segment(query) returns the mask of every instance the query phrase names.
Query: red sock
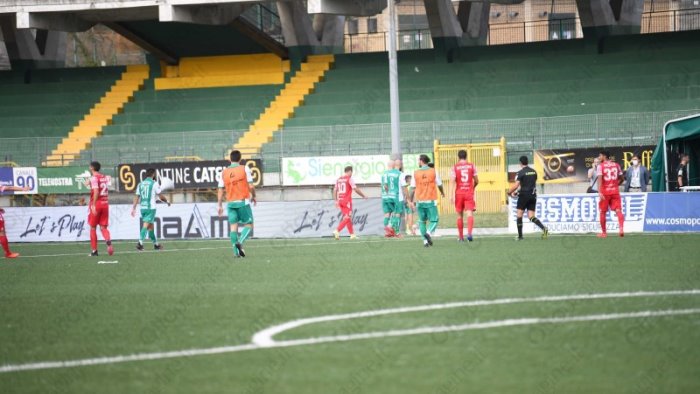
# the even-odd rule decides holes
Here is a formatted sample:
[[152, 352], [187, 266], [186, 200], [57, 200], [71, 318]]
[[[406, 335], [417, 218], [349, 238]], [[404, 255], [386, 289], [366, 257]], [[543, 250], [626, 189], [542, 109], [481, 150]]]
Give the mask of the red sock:
[[5, 255], [9, 255], [11, 252], [9, 248], [9, 245], [7, 237], [5, 235], [1, 235], [3, 236], [0, 236], [0, 243], [5, 253]]
[[91, 247], [93, 251], [96, 250], [97, 250], [97, 232], [96, 228], [91, 228], [90, 231], [90, 237]]
[[341, 232], [345, 227], [348, 223], [348, 219], [346, 218], [344, 218], [339, 224], [338, 229], [337, 227], [337, 232]]
[[623, 211], [616, 211], [619, 225], [619, 231], [622, 232], [624, 231], [624, 216], [622, 212]]
[[607, 232], [606, 225], [606, 220], [607, 212], [600, 212], [600, 221], [602, 233], [606, 233]]
[[352, 223], [352, 219], [350, 218], [348, 218], [347, 221], [347, 227], [350, 234], [353, 235], [354, 233], [354, 228]]
[[109, 230], [106, 228], [101, 228], [101, 232], [103, 237], [105, 241], [109, 243], [111, 240], [111, 236]]
[[469, 216], [467, 219], [468, 231], [468, 235], [471, 236], [472, 234], [473, 229], [474, 225], [474, 218], [473, 216]]
[[460, 240], [463, 239], [463, 233], [464, 227], [463, 222], [463, 218], [459, 217], [457, 219], [457, 226], [459, 238]]

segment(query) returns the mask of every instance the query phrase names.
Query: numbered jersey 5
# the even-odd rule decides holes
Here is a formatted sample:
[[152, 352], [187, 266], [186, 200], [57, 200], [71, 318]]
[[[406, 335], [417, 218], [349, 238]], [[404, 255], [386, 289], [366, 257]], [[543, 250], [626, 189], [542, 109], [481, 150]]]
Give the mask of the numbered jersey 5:
[[602, 179], [602, 187], [600, 192], [606, 195], [613, 194], [619, 194], [619, 187], [620, 179], [623, 174], [622, 170], [617, 163], [610, 161], [605, 161], [598, 166], [597, 171], [598, 177]]
[[91, 190], [90, 199], [91, 203], [93, 200], [93, 191], [98, 189], [98, 200], [96, 201], [107, 202], [108, 200], [109, 177], [99, 173], [97, 173], [90, 178], [90, 186]]
[[451, 178], [455, 183], [456, 188], [455, 189], [456, 194], [471, 194], [474, 190], [474, 178], [477, 174], [476, 168], [473, 163], [460, 162], [454, 166], [451, 172]]

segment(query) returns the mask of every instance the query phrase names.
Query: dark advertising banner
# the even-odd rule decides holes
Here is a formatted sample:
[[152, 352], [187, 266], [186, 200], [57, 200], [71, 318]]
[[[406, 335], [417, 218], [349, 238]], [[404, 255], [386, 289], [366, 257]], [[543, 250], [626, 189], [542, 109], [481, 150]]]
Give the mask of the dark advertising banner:
[[625, 171], [630, 165], [631, 159], [635, 154], [639, 157], [641, 164], [650, 169], [651, 159], [655, 146], [639, 146], [635, 147], [618, 147], [571, 149], [539, 150], [534, 151], [534, 168], [538, 173], [538, 183], [564, 183], [583, 182], [587, 181], [588, 170], [592, 167], [594, 159], [598, 157], [600, 151], [604, 149], [610, 151], [613, 160], [619, 164]]
[[[176, 162], [124, 164], [118, 165], [119, 191], [133, 192], [138, 184], [142, 181], [148, 168], [155, 168], [159, 177], [165, 177], [174, 181], [175, 190], [217, 188], [222, 170], [229, 166], [230, 162], [223, 160], [211, 161]], [[251, 159], [246, 161], [246, 165], [251, 168], [255, 186], [260, 186], [262, 182], [262, 161], [258, 159]]]

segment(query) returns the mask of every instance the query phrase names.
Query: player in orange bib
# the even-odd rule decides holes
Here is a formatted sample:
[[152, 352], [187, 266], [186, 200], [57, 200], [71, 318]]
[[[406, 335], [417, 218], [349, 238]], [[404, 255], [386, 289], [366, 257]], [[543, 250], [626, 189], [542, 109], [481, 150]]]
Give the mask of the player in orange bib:
[[411, 183], [410, 201], [413, 208], [417, 210], [420, 230], [425, 248], [434, 245], [430, 234], [436, 230], [439, 218], [437, 207], [437, 190], [444, 198], [444, 192], [441, 179], [435, 168], [430, 166], [430, 158], [426, 155], [420, 155], [419, 160], [420, 169], [415, 171]]
[[457, 225], [460, 242], [464, 242], [464, 223], [463, 218], [465, 210], [467, 215], [467, 239], [470, 243], [473, 239], [472, 234], [474, 223], [473, 213], [476, 209], [475, 198], [475, 189], [479, 182], [478, 179], [476, 165], [467, 161], [467, 153], [465, 149], [458, 152], [458, 161], [450, 172], [450, 193], [452, 200], [455, 205], [455, 210], [458, 216], [457, 221]]
[[[253, 228], [253, 215], [250, 203], [256, 204], [256, 194], [252, 174], [249, 167], [241, 164], [242, 155], [240, 151], [235, 150], [230, 153], [231, 165], [223, 170], [219, 184], [218, 199], [218, 212], [221, 217], [224, 211], [223, 200], [225, 194], [227, 205], [226, 209], [230, 226], [230, 239], [234, 251], [235, 257], [243, 257], [247, 256], [242, 246], [249, 236]], [[239, 238], [238, 232], [239, 224], [244, 225]]]
[[622, 212], [621, 198], [620, 194], [619, 187], [624, 181], [624, 174], [619, 164], [609, 159], [611, 154], [607, 151], [602, 151], [599, 155], [600, 163], [597, 168], [599, 197], [600, 197], [599, 208], [601, 231], [597, 236], [603, 238], [607, 237], [606, 217], [609, 210], [614, 211], [617, 215], [619, 227], [619, 236], [624, 238], [624, 216]]

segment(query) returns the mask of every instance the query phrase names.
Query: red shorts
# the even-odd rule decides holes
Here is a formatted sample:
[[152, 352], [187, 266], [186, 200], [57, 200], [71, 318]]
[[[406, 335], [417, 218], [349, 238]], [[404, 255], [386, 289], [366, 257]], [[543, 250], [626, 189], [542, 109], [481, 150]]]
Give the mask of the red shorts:
[[599, 208], [601, 212], [607, 212], [609, 209], [615, 211], [621, 209], [621, 196], [618, 194], [614, 194], [612, 195], [604, 195], [605, 199], [601, 199], [599, 202]]
[[105, 227], [109, 225], [109, 204], [97, 202], [95, 208], [95, 213], [93, 214], [91, 209], [88, 207], [89, 211], [88, 218], [88, 223], [90, 227], [97, 227], [98, 225], [101, 227]]
[[352, 201], [340, 201], [339, 203], [341, 212], [343, 216], [347, 216], [351, 214], [352, 210]]
[[473, 195], [463, 195], [457, 194], [455, 197], [455, 206], [456, 212], [470, 211], [474, 211], [476, 208], [476, 206]]

